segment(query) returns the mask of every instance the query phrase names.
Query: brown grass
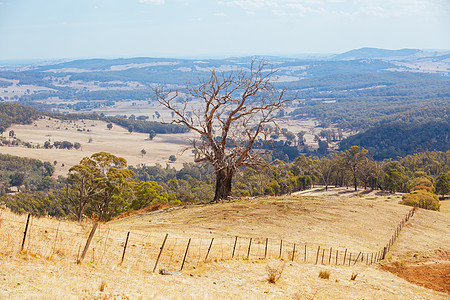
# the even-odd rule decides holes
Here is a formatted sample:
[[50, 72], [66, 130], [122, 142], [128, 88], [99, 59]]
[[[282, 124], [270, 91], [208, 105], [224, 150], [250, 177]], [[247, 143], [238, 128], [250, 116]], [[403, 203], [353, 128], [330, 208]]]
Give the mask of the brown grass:
[[267, 274], [267, 281], [270, 283], [275, 284], [280, 278], [284, 270], [285, 266], [285, 264], [283, 263], [281, 264], [280, 264], [272, 266], [268, 265], [266, 266]]
[[[110, 130], [106, 128], [107, 123], [102, 121], [84, 120], [72, 122], [46, 118], [37, 120], [31, 125], [13, 125], [7, 130], [14, 130], [18, 139], [43, 147], [44, 141], [62, 141], [79, 142], [83, 147], [79, 150], [53, 149], [30, 149], [22, 147], [0, 147], [0, 153], [33, 158], [51, 162], [57, 161], [56, 170], [56, 175], [66, 175], [70, 167], [78, 163], [84, 157], [89, 156], [96, 152], [105, 151], [126, 159], [129, 165], [137, 166], [141, 164], [150, 165], [158, 163], [164, 166], [169, 162], [168, 157], [173, 154], [177, 156], [177, 161], [169, 165], [180, 169], [184, 162], [193, 162], [193, 154], [189, 151], [181, 152], [188, 144], [188, 140], [193, 137], [193, 133], [177, 134], [160, 134], [150, 141], [147, 134], [134, 132], [130, 134], [126, 129], [116, 125]], [[148, 153], [142, 157], [140, 150], [145, 149]], [[89, 138], [92, 138], [92, 143], [88, 143]]]
[[318, 277], [322, 279], [324, 279], [329, 280], [330, 276], [330, 271], [328, 270], [321, 270], [319, 273]]
[[[297, 242], [297, 252], [302, 238], [309, 243], [316, 240], [326, 241], [328, 245], [343, 245], [352, 239], [357, 241], [349, 244], [354, 247], [377, 249], [377, 243], [383, 245], [386, 241], [385, 232], [389, 235], [409, 208], [388, 203], [356, 198], [304, 198], [261, 199], [252, 201], [182, 208], [135, 216], [100, 225], [85, 259], [81, 265], [74, 264], [79, 252], [83, 247], [92, 224], [87, 222], [81, 224], [46, 218], [32, 219], [24, 253], [19, 251], [26, 215], [18, 216], [1, 209], [0, 238], [0, 298], [53, 298], [70, 297], [107, 299], [112, 298], [211, 298], [263, 298], [284, 299], [294, 297], [294, 293], [305, 299], [363, 299], [408, 299], [412, 294], [419, 299], [447, 299], [447, 295], [416, 286], [376, 267], [363, 264], [327, 266], [327, 270], [333, 273], [333, 281], [322, 280], [316, 276], [325, 267], [300, 261], [304, 253], [297, 253], [294, 263], [289, 260], [292, 249], [291, 241]], [[417, 254], [438, 257], [434, 249], [445, 247], [449, 240], [448, 214], [419, 210], [403, 230], [392, 251], [392, 260], [404, 255], [414, 257], [408, 251], [413, 250]], [[182, 272], [185, 276], [162, 276], [151, 273], [166, 231], [170, 233], [158, 267], [178, 272], [189, 237], [192, 237], [187, 262]], [[285, 265], [282, 280], [275, 284], [268, 284], [267, 264], [275, 265], [279, 263], [278, 256], [280, 237], [283, 243]], [[247, 254], [248, 239], [239, 239], [234, 260], [230, 259], [235, 233], [240, 230], [254, 236], [250, 261], [240, 259]], [[264, 255], [265, 239], [257, 240], [269, 233], [269, 257], [268, 261], [256, 259]], [[132, 229], [124, 263], [119, 265], [127, 232]], [[204, 262], [206, 253], [211, 241], [211, 235], [215, 238], [208, 261]], [[357, 273], [360, 280], [350, 280], [353, 273]], [[377, 234], [370, 233], [371, 226], [377, 227]], [[440, 259], [448, 257], [439, 252]], [[345, 225], [350, 228], [344, 233]], [[215, 228], [207, 229], [215, 223]]]

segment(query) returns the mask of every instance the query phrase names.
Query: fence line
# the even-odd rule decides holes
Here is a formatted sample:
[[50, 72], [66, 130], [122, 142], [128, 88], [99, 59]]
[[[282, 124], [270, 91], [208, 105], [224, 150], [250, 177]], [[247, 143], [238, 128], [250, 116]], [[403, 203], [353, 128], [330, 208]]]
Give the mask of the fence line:
[[333, 248], [311, 243], [255, 237], [218, 237], [208, 238], [174, 237], [167, 235], [130, 231], [113, 230], [106, 226], [99, 224], [96, 229], [67, 222], [73, 227], [79, 227], [78, 230], [68, 230], [62, 226], [63, 221], [59, 221], [56, 226], [45, 224], [40, 219], [28, 216], [27, 221], [21, 216], [13, 220], [0, 215], [0, 247], [4, 253], [15, 254], [24, 251], [53, 260], [62, 260], [81, 263], [84, 259], [86, 263], [97, 265], [122, 265], [135, 268], [155, 271], [159, 268], [171, 270], [181, 270], [194, 267], [200, 264], [215, 261], [237, 259], [253, 260], [268, 259], [276, 259], [324, 265], [336, 265], [349, 266], [357, 264], [370, 265], [384, 259], [398, 238], [401, 231], [405, 225], [414, 214], [417, 208], [412, 208], [401, 221], [386, 244], [380, 251], [368, 252], [353, 252], [345, 248]]

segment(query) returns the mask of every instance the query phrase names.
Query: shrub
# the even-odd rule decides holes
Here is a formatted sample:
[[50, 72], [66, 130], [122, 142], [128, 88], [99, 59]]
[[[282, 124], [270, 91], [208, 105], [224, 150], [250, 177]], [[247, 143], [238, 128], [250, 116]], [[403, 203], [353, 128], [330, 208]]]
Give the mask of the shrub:
[[268, 278], [267, 279], [269, 283], [273, 283], [273, 284], [277, 282], [281, 276], [285, 265], [283, 264], [284, 265], [280, 265], [272, 267], [268, 265], [267, 265], [266, 269], [268, 274]]
[[430, 210], [434, 210], [439, 211], [440, 207], [439, 199], [438, 199], [437, 195], [431, 193], [425, 190], [417, 190], [407, 194], [406, 194], [402, 197], [402, 201], [399, 203], [402, 204], [422, 208]]
[[326, 270], [321, 270], [319, 273], [319, 278], [323, 279], [327, 279], [328, 280], [330, 276], [330, 271]]
[[435, 190], [434, 189], [433, 183], [428, 178], [424, 177], [417, 177], [419, 178], [414, 178], [410, 183], [410, 191], [421, 190], [425, 190], [431, 193], [434, 193]]

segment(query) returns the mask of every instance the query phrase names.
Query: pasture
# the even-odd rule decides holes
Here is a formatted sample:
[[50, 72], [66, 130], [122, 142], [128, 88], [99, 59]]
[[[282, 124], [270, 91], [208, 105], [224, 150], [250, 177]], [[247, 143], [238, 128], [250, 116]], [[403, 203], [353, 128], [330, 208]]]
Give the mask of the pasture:
[[[208, 262], [203, 262], [203, 258], [171, 276], [153, 273], [154, 256], [147, 256], [147, 247], [158, 249], [162, 240], [153, 238], [169, 233], [165, 252], [161, 256], [160, 268], [172, 267], [171, 271], [179, 271], [179, 261], [174, 265], [177, 255], [172, 253], [178, 246], [182, 255], [185, 246], [173, 242], [203, 239], [203, 251], [207, 250], [209, 240], [214, 236], [217, 241], [233, 236], [260, 238], [266, 237], [279, 248], [279, 239], [289, 242], [341, 249], [345, 247], [354, 251], [376, 251], [386, 243], [398, 223], [411, 208], [383, 200], [361, 196], [298, 196], [250, 199], [211, 205], [182, 206], [128, 217], [100, 225], [102, 235], [107, 234], [108, 247], [102, 248], [105, 241], [95, 234], [93, 244], [82, 264], [77, 265], [70, 254], [79, 252], [78, 242], [86, 239], [91, 226], [89, 220], [81, 224], [44, 218], [33, 220], [30, 237], [24, 253], [19, 251], [25, 216], [17, 216], [4, 209], [0, 210], [1, 228], [0, 243], [7, 243], [0, 255], [0, 275], [3, 281], [0, 291], [0, 297], [14, 298], [45, 297], [52, 298], [69, 297], [83, 297], [99, 299], [163, 298], [204, 299], [256, 298], [277, 299], [448, 299], [448, 283], [450, 231], [448, 214], [438, 212], [419, 210], [407, 223], [386, 259], [377, 264], [353, 263], [349, 266], [325, 262], [303, 262], [301, 256], [293, 261], [286, 256], [281, 260], [275, 258], [261, 259], [255, 256], [248, 260], [241, 255], [232, 259], [220, 256], [215, 244]], [[406, 270], [413, 267], [418, 275], [425, 266], [433, 280], [415, 285], [387, 271]], [[274, 284], [267, 281], [268, 275], [267, 266], [283, 271], [280, 279]], [[126, 231], [131, 232], [125, 261], [120, 264]], [[319, 272], [330, 272], [329, 279], [318, 278]], [[53, 235], [57, 227], [59, 231], [60, 242]], [[197, 260], [194, 250], [187, 257]], [[76, 237], [67, 232], [81, 232]], [[435, 291], [419, 285], [423, 285], [439, 290]], [[418, 277], [407, 279], [414, 282]]]

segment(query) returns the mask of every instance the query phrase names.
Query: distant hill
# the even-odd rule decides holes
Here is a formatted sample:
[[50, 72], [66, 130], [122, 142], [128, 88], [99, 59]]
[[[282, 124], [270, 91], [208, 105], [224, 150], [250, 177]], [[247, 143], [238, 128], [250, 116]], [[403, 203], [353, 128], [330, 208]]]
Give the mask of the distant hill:
[[397, 58], [406, 57], [416, 55], [423, 52], [422, 50], [414, 49], [386, 50], [388, 49], [370, 48], [366, 47], [366, 48], [355, 49], [332, 57], [337, 60], [347, 60], [370, 59], [378, 59]]
[[430, 122], [421, 124], [413, 125], [395, 122], [378, 126], [371, 128], [366, 131], [347, 138], [340, 143], [340, 150], [346, 150], [355, 145], [368, 149], [371, 156], [376, 160], [381, 160], [387, 158], [395, 158], [398, 156], [405, 156], [420, 152], [437, 150], [444, 152], [450, 150], [450, 124], [447, 116], [447, 122]]

